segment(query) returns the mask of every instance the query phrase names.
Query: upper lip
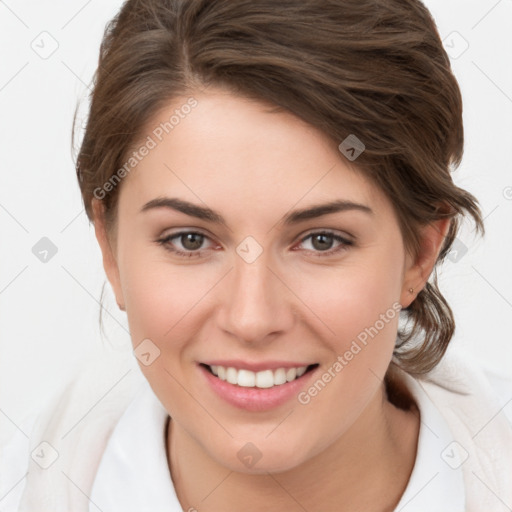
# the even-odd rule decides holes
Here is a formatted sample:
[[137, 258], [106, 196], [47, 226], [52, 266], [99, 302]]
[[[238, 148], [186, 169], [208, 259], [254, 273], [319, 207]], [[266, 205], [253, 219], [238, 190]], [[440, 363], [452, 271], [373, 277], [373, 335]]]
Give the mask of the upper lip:
[[275, 370], [279, 368], [297, 368], [311, 365], [316, 363], [288, 361], [281, 361], [273, 360], [261, 362], [252, 362], [235, 359], [227, 360], [222, 360], [217, 360], [204, 361], [201, 363], [211, 366], [215, 366], [232, 367], [238, 370], [244, 369], [256, 372], [270, 369], [271, 370]]

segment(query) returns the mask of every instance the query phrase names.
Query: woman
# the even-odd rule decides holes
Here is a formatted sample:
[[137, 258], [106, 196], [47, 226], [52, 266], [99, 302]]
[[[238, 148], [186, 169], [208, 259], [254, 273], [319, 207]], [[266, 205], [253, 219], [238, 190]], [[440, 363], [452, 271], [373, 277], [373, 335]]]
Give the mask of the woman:
[[[485, 374], [462, 355], [446, 351], [454, 330], [453, 314], [436, 284], [435, 269], [450, 250], [463, 215], [469, 215], [483, 233], [482, 218], [475, 197], [454, 185], [450, 173], [461, 161], [463, 149], [462, 102], [458, 86], [431, 15], [418, 0], [340, 0], [334, 1], [128, 0], [105, 31], [86, 131], [78, 156], [77, 173], [86, 211], [93, 222], [107, 276], [121, 310], [126, 311], [139, 372], [120, 359], [106, 358], [92, 376], [84, 373], [31, 428], [31, 442], [12, 444], [3, 460], [23, 460], [19, 471], [29, 471], [23, 488], [12, 494], [13, 510], [342, 511], [499, 511], [512, 506], [512, 432]], [[83, 419], [77, 416], [78, 406], [103, 396]]]

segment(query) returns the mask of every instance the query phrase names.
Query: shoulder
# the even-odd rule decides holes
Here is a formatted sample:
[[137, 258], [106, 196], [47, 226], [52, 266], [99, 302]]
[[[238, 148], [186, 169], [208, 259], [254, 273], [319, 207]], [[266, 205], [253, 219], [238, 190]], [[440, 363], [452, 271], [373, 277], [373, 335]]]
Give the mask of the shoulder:
[[471, 397], [493, 403], [506, 403], [512, 399], [512, 375], [507, 375], [492, 367], [487, 363], [483, 363], [470, 353], [460, 348], [453, 348], [448, 350], [439, 364], [430, 372], [420, 379], [424, 384], [440, 387], [460, 397]]
[[[67, 493], [63, 490], [62, 474], [79, 466], [84, 467], [83, 472], [94, 472], [109, 436], [117, 421], [144, 382], [144, 378], [131, 352], [114, 352], [105, 350], [101, 355], [95, 354], [84, 360], [80, 370], [59, 389], [41, 409], [30, 414], [9, 440], [0, 446], [0, 493], [2, 512], [16, 511], [21, 504], [31, 511], [41, 497], [50, 497], [52, 506], [63, 509], [61, 500], [66, 499]], [[39, 464], [37, 457], [43, 439], [52, 447], [47, 450], [57, 455], [51, 465]]]
[[489, 384], [494, 396], [499, 404], [503, 409], [503, 411], [509, 422], [512, 424], [512, 407], [506, 407], [512, 400], [512, 369], [510, 374], [506, 374], [487, 364], [478, 363], [473, 357], [467, 357], [472, 359], [475, 365], [480, 365], [483, 376]]
[[469, 429], [477, 429], [492, 419], [497, 418], [497, 424], [512, 421], [510, 417], [506, 415], [505, 405], [512, 400], [512, 377], [501, 373], [487, 365], [483, 364], [471, 354], [458, 347], [449, 349], [441, 361], [433, 370], [417, 379], [420, 384], [438, 407], [444, 410], [446, 415], [458, 418], [459, 422], [467, 425]]
[[495, 501], [498, 494], [505, 502], [512, 502], [512, 488], [509, 483], [512, 472], [512, 434], [510, 412], [506, 413], [506, 405], [512, 401], [512, 379], [481, 364], [476, 358], [459, 348], [455, 348], [448, 351], [438, 365], [429, 373], [416, 380], [446, 421], [454, 437], [460, 465], [464, 474], [466, 501], [471, 510], [497, 510]]

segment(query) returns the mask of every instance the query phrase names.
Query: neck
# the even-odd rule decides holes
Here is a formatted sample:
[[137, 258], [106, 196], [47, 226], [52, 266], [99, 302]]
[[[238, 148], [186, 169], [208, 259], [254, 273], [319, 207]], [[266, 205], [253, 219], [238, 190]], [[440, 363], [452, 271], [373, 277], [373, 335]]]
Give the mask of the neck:
[[209, 456], [207, 452], [174, 421], [170, 421], [167, 439], [169, 466], [178, 498], [184, 510], [198, 510], [205, 512], [222, 510], [226, 512], [243, 510], [248, 512], [264, 510], [269, 511], [340, 510], [393, 511], [405, 489], [414, 465], [419, 428], [419, 415], [415, 409], [407, 411], [397, 408], [387, 400], [383, 385], [352, 427], [321, 453], [291, 469], [280, 473], [252, 474], [235, 472], [221, 465]]

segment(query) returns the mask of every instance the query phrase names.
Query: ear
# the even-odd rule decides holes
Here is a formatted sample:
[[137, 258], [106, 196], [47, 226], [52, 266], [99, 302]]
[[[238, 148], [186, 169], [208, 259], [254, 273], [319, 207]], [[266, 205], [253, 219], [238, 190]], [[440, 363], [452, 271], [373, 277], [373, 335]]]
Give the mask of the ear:
[[400, 302], [404, 309], [409, 306], [424, 287], [429, 277], [433, 270], [451, 223], [451, 218], [445, 218], [433, 222], [421, 228], [419, 243], [419, 250], [415, 259], [409, 254], [407, 254]]
[[104, 270], [111, 285], [115, 295], [117, 303], [121, 310], [125, 311], [124, 300], [121, 286], [120, 275], [115, 253], [115, 247], [113, 250], [111, 242], [108, 236], [105, 224], [104, 211], [103, 203], [94, 197], [92, 201], [93, 219], [95, 234], [102, 253]]

